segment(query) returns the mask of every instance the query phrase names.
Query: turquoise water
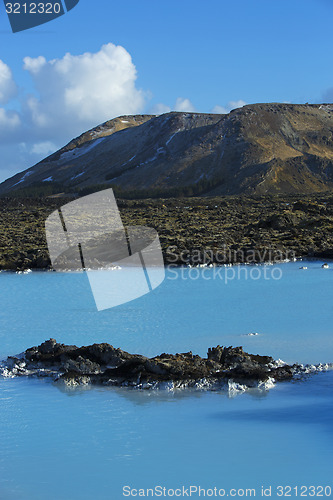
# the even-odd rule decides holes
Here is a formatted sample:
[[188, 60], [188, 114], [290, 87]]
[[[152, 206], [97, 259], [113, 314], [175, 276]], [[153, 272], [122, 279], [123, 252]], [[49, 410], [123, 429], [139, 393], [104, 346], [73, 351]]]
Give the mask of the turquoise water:
[[[139, 489], [160, 486], [172, 489], [192, 486], [230, 490], [252, 488], [261, 496], [261, 487], [272, 487], [272, 498], [278, 498], [276, 486], [332, 486], [332, 447], [333, 373], [317, 374], [306, 381], [280, 384], [268, 393], [251, 392], [232, 398], [223, 393], [183, 392], [174, 394], [161, 392], [153, 393], [110, 388], [63, 390], [46, 380], [0, 379], [0, 500], [34, 500], [121, 499], [123, 486]], [[29, 275], [0, 274], [0, 358], [19, 352], [52, 336], [61, 342], [81, 345], [105, 341], [129, 351], [148, 355], [189, 350], [204, 356], [208, 347], [216, 345], [242, 345], [251, 352], [271, 355], [289, 362], [333, 362], [332, 323], [333, 269], [323, 270], [319, 262], [281, 264], [281, 279], [272, 279], [273, 266], [266, 266], [266, 277], [249, 276], [249, 268], [236, 268], [236, 279], [224, 280], [233, 273], [226, 267], [218, 276], [215, 269], [168, 271], [166, 281], [150, 294], [113, 309], [97, 313], [85, 274], [33, 273]], [[249, 332], [259, 332], [258, 336], [248, 337]], [[307, 270], [299, 270], [300, 265], [307, 265]]]

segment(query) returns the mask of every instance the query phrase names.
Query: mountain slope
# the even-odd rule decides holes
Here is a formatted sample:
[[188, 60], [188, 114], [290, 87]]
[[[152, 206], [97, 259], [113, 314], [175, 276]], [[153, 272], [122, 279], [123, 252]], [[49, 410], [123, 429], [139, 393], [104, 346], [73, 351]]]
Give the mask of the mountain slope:
[[91, 130], [72, 141], [68, 145], [28, 170], [9, 179], [0, 185], [0, 194], [12, 193], [17, 190], [36, 187], [43, 193], [53, 187], [53, 191], [79, 192], [88, 187], [99, 189], [103, 184], [115, 186], [125, 194], [131, 192], [151, 194], [200, 194], [219, 195], [249, 193], [254, 194], [277, 193], [307, 193], [325, 191], [333, 189], [333, 105], [298, 105], [273, 103], [248, 105], [224, 115], [174, 112], [158, 116], [147, 116], [143, 115], [117, 118]]

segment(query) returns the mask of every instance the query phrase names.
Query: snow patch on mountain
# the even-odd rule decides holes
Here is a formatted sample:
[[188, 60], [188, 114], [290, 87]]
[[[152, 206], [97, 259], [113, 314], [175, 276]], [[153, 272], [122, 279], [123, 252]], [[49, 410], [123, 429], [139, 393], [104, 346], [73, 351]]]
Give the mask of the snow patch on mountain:
[[88, 145], [83, 146], [66, 152], [61, 154], [60, 159], [60, 161], [68, 161], [82, 156], [86, 154], [96, 147], [99, 144], [103, 141], [104, 141], [105, 137], [103, 137], [93, 141], [93, 143], [89, 142]]
[[82, 172], [77, 174], [72, 177], [71, 176], [71, 180], [77, 179], [78, 178], [84, 174], [86, 172], [84, 171]]
[[172, 140], [182, 129], [178, 129], [175, 133], [171, 135], [171, 137], [167, 140], [166, 145], [167, 147]]
[[319, 108], [320, 110], [329, 111], [333, 111], [333, 105], [320, 105]]
[[166, 154], [164, 147], [159, 147], [161, 148], [158, 148], [154, 156], [148, 159], [144, 162], [142, 162], [138, 165], [135, 167], [137, 168], [152, 162], [156, 160], [158, 157], [158, 156]]
[[17, 183], [13, 184], [13, 186], [15, 186], [25, 181], [27, 177], [33, 173], [32, 169], [31, 171], [26, 172], [22, 177]]

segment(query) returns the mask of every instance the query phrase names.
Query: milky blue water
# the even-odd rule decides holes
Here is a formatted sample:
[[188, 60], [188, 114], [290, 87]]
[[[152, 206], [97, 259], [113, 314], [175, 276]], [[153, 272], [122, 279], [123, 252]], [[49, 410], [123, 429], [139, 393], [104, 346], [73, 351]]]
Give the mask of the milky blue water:
[[[271, 498], [278, 498], [276, 486], [332, 486], [333, 406], [333, 373], [329, 372], [311, 377], [305, 381], [279, 384], [267, 393], [246, 393], [233, 398], [221, 392], [154, 393], [112, 388], [64, 390], [46, 380], [24, 379], [0, 379], [0, 500], [35, 500], [122, 499], [124, 485], [136, 489], [160, 486], [171, 489], [195, 487], [224, 489], [231, 496], [230, 489], [255, 488], [257, 497], [261, 495], [261, 487], [273, 486]], [[208, 347], [218, 345], [242, 345], [250, 352], [271, 355], [289, 362], [333, 362], [333, 267], [324, 271], [320, 262], [296, 263], [275, 266], [210, 269], [183, 269], [168, 271], [165, 282], [150, 294], [113, 309], [97, 312], [85, 274], [35, 273], [27, 275], [0, 273], [0, 358], [20, 352], [51, 337], [60, 342], [82, 345], [98, 342], [108, 342], [123, 349], [152, 356], [162, 352], [183, 352], [189, 350], [204, 356]], [[258, 336], [246, 336], [251, 332], [258, 332]], [[299, 270], [300, 265], [307, 266], [308, 270]], [[235, 496], [244, 496], [240, 490]]]

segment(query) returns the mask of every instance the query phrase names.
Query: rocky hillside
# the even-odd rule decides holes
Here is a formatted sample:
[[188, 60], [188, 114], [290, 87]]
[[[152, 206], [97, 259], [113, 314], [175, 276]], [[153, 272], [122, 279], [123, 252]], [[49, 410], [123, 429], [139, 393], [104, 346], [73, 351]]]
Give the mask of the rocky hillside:
[[224, 115], [174, 112], [157, 116], [124, 116], [105, 123], [87, 132], [33, 167], [7, 180], [0, 185], [0, 195], [11, 193], [18, 195], [72, 193], [82, 195], [110, 186], [114, 187], [117, 195], [125, 197], [163, 197], [171, 196], [298, 193], [309, 193], [329, 191], [333, 188], [333, 104], [301, 105], [272, 103], [248, 105]]

